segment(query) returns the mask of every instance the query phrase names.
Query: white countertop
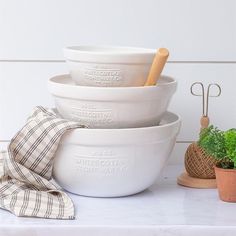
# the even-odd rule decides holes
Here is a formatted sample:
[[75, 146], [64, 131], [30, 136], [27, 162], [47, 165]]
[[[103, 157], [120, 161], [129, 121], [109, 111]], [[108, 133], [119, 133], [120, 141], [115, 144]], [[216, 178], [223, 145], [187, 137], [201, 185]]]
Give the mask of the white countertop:
[[183, 167], [179, 166], [168, 166], [164, 171], [160, 181], [147, 190], [139, 194], [127, 197], [119, 198], [91, 198], [71, 195], [76, 207], [76, 220], [49, 220], [33, 218], [19, 218], [5, 211], [0, 210], [0, 236], [11, 236], [15, 235], [20, 236], [46, 236], [50, 235], [65, 236], [87, 236], [94, 235], [98, 236], [103, 235], [115, 236], [132, 235], [138, 236], [155, 235], [168, 236], [172, 235], [191, 236], [199, 235], [216, 236], [220, 235], [229, 236], [236, 235], [236, 204], [223, 202], [219, 200], [217, 190], [206, 190], [192, 189], [179, 186], [176, 183], [176, 178], [182, 171]]

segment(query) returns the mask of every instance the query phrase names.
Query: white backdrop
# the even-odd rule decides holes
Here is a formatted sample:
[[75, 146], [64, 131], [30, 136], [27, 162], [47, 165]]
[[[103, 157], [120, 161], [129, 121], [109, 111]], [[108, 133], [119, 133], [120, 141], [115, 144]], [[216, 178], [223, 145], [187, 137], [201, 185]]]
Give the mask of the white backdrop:
[[177, 92], [174, 97], [169, 110], [179, 113], [183, 120], [182, 128], [171, 161], [172, 163], [181, 162], [188, 143], [197, 138], [201, 113], [201, 99], [190, 94], [190, 87], [193, 82], [200, 81], [206, 84], [216, 82], [222, 87], [222, 97], [210, 99], [209, 113], [212, 123], [223, 129], [236, 127], [236, 92], [236, 0], [104, 0], [0, 0], [0, 121], [0, 145], [4, 145], [22, 125], [33, 107], [37, 105], [53, 106], [53, 101], [47, 90], [47, 81], [50, 76], [62, 73], [67, 73], [67, 68], [62, 55], [62, 47], [69, 45], [88, 44], [98, 44], [132, 46], [139, 46], [151, 48], [166, 47], [170, 50], [170, 57], [164, 73], [176, 78], [179, 83]]

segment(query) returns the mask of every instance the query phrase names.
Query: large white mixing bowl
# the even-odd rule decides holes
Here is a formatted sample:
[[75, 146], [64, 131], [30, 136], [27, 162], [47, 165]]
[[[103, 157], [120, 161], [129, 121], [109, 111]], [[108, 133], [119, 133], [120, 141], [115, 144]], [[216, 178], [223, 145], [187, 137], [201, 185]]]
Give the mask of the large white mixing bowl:
[[158, 125], [169, 104], [171, 98], [175, 91], [176, 91], [177, 83], [174, 79], [164, 76], [161, 77], [156, 86], [134, 87], [99, 87], [77, 86], [70, 77], [68, 74], [54, 77], [49, 80], [49, 90], [55, 99], [55, 106], [62, 117], [71, 120], [78, 121], [81, 125], [85, 125], [91, 128], [131, 128]]
[[156, 50], [150, 49], [126, 47], [97, 46], [96, 46], [72, 46], [64, 49], [64, 55], [67, 61], [72, 78], [78, 85], [89, 86], [115, 87], [138, 86], [143, 86], [147, 78], [150, 67], [156, 52]]
[[137, 193], [146, 189], [154, 183], [165, 165], [174, 146], [180, 127], [180, 118], [176, 115], [166, 111], [160, 126], [138, 128], [124, 129], [77, 129], [66, 133], [63, 137], [61, 141], [55, 157], [53, 173], [55, 180], [65, 189], [73, 193], [81, 195], [97, 197], [113, 197], [124, 196]]

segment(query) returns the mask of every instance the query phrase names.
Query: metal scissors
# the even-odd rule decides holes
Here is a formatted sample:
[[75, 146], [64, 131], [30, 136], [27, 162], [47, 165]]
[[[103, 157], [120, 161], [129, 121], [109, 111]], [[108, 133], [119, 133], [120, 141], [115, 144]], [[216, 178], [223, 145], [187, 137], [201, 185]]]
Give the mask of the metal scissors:
[[[202, 98], [202, 113], [201, 124], [201, 128], [205, 128], [208, 127], [209, 123], [208, 111], [209, 109], [209, 97], [219, 97], [221, 94], [221, 88], [219, 84], [215, 83], [210, 83], [207, 88], [207, 92], [205, 92], [205, 89], [203, 83], [199, 82], [196, 82], [191, 85], [191, 89], [190, 90], [192, 95], [197, 96], [201, 96]], [[195, 87], [200, 86], [200, 93], [198, 93], [194, 92], [194, 87], [197, 88]], [[217, 94], [213, 94], [212, 95], [211, 90], [214, 86], [217, 90]], [[205, 97], [206, 95], [206, 99], [205, 101]]]

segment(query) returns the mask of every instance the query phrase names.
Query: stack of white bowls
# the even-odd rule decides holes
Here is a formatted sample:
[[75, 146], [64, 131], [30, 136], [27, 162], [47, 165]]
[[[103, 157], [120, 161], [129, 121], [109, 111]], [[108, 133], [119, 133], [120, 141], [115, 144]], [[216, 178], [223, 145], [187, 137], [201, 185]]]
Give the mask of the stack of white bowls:
[[154, 183], [164, 166], [174, 146], [180, 126], [180, 118], [175, 114], [166, 111], [172, 96], [176, 90], [177, 83], [173, 78], [166, 76], [161, 76], [156, 86], [144, 86], [152, 62], [155, 55], [155, 50], [138, 48], [112, 47], [78, 46], [65, 48], [64, 52], [70, 71], [70, 75], [62, 75], [54, 77], [49, 80], [49, 90], [54, 97], [57, 110], [61, 117], [75, 121], [82, 125], [86, 125], [88, 128], [76, 129], [68, 132], [63, 136], [56, 154], [53, 173], [56, 180], [64, 189], [77, 194], [96, 197], [114, 197], [130, 195], [144, 190]]

